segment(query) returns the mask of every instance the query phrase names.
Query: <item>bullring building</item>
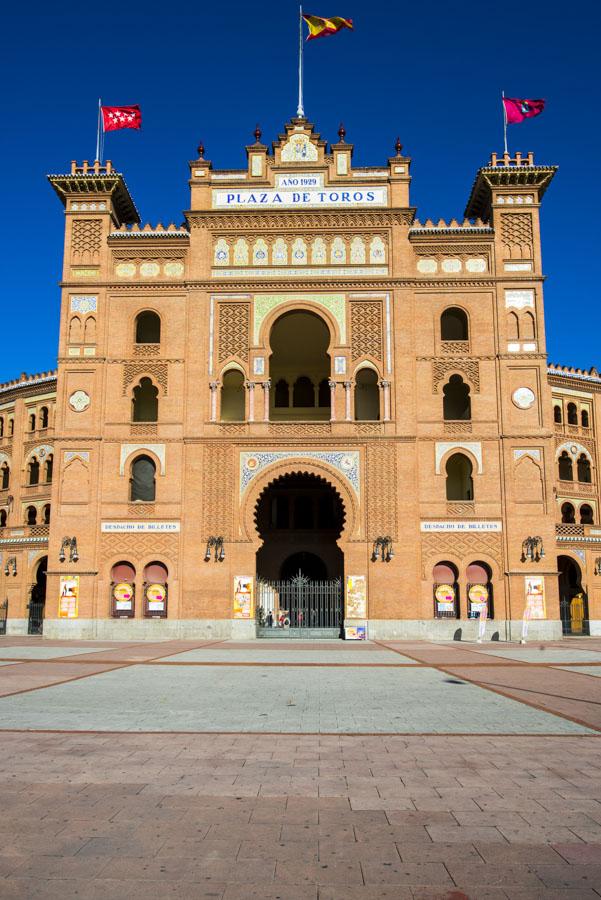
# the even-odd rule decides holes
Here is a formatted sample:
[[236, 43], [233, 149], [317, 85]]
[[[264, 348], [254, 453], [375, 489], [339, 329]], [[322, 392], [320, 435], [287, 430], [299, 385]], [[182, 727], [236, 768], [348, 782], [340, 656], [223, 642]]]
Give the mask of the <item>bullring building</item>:
[[48, 178], [64, 210], [65, 235], [57, 370], [0, 385], [0, 629], [76, 638], [334, 636], [382, 638], [474, 638], [486, 609], [486, 638], [519, 639], [525, 616], [531, 637], [601, 633], [601, 539], [597, 428], [601, 413], [601, 379], [596, 371], [547, 366], [539, 214], [556, 167], [536, 163], [532, 155], [494, 155], [475, 175], [462, 220], [421, 221], [410, 201], [411, 163], [398, 141], [391, 158], [374, 167], [355, 167], [344, 129], [330, 146], [305, 118], [293, 118], [269, 148], [257, 130], [242, 169], [215, 169], [201, 146], [189, 166], [190, 203], [182, 226], [142, 223], [123, 176], [108, 163], [78, 164]]

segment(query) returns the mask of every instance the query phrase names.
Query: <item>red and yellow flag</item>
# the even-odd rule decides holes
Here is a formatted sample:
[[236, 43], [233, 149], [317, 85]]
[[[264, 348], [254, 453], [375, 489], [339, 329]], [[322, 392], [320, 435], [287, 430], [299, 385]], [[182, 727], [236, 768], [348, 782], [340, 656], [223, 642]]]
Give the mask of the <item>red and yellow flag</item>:
[[310, 40], [334, 34], [344, 28], [353, 29], [353, 25], [352, 20], [340, 17], [325, 18], [303, 13], [302, 17], [310, 30], [306, 40]]

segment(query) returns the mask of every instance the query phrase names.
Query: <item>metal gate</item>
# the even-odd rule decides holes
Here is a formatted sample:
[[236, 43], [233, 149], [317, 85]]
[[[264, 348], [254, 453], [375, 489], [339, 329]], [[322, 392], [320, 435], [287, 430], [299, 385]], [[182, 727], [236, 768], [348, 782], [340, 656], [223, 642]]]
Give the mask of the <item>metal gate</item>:
[[340, 578], [323, 581], [313, 581], [299, 571], [297, 575], [288, 580], [271, 581], [257, 577], [256, 600], [256, 611], [259, 637], [322, 638], [340, 638], [343, 620], [342, 583]]
[[589, 635], [588, 600], [586, 593], [581, 592], [571, 598], [563, 597], [560, 602], [560, 613], [562, 624], [562, 631], [564, 635]]
[[7, 622], [8, 602], [8, 597], [0, 606], [0, 635], [6, 635]]
[[29, 618], [28, 619], [28, 634], [33, 635], [43, 634], [43, 621], [44, 615], [45, 597], [40, 597], [40, 588], [36, 583], [30, 587], [30, 597], [28, 605]]

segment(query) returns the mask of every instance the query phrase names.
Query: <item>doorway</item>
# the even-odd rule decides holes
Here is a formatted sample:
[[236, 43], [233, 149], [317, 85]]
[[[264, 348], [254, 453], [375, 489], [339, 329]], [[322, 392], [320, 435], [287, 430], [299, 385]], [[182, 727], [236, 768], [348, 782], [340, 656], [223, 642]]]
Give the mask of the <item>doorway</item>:
[[558, 556], [560, 611], [563, 635], [589, 635], [588, 597], [582, 585], [582, 573], [579, 564], [569, 556]]
[[43, 633], [43, 624], [45, 607], [47, 570], [48, 558], [45, 556], [40, 559], [37, 565], [35, 573], [35, 582], [30, 586], [28, 609], [28, 634], [33, 635], [39, 635]]

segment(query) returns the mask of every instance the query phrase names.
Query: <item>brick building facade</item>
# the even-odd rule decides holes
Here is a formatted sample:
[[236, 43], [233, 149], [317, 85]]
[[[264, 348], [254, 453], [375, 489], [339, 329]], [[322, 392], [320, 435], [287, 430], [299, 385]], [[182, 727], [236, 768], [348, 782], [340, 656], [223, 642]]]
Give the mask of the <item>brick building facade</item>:
[[[541, 200], [556, 171], [529, 156], [496, 157], [477, 172], [462, 221], [420, 223], [410, 202], [410, 160], [399, 145], [384, 166], [355, 168], [345, 132], [329, 147], [305, 119], [296, 118], [269, 150], [257, 130], [244, 170], [216, 170], [201, 147], [190, 165], [190, 206], [182, 226], [142, 225], [122, 175], [107, 165], [72, 164], [70, 173], [48, 177], [66, 210], [58, 371], [0, 387], [0, 466], [10, 470], [0, 492], [1, 597], [8, 600], [8, 631], [25, 632], [43, 618], [44, 635], [59, 637], [254, 636], [257, 630], [249, 590], [260, 618], [337, 634], [341, 624], [366, 628], [370, 637], [475, 636], [482, 598], [488, 597], [487, 636], [519, 638], [526, 607], [531, 636], [554, 637], [564, 632], [601, 633], [601, 538], [596, 430], [600, 415], [601, 379], [596, 373], [547, 367], [539, 220]], [[286, 592], [293, 581], [303, 600]]]

